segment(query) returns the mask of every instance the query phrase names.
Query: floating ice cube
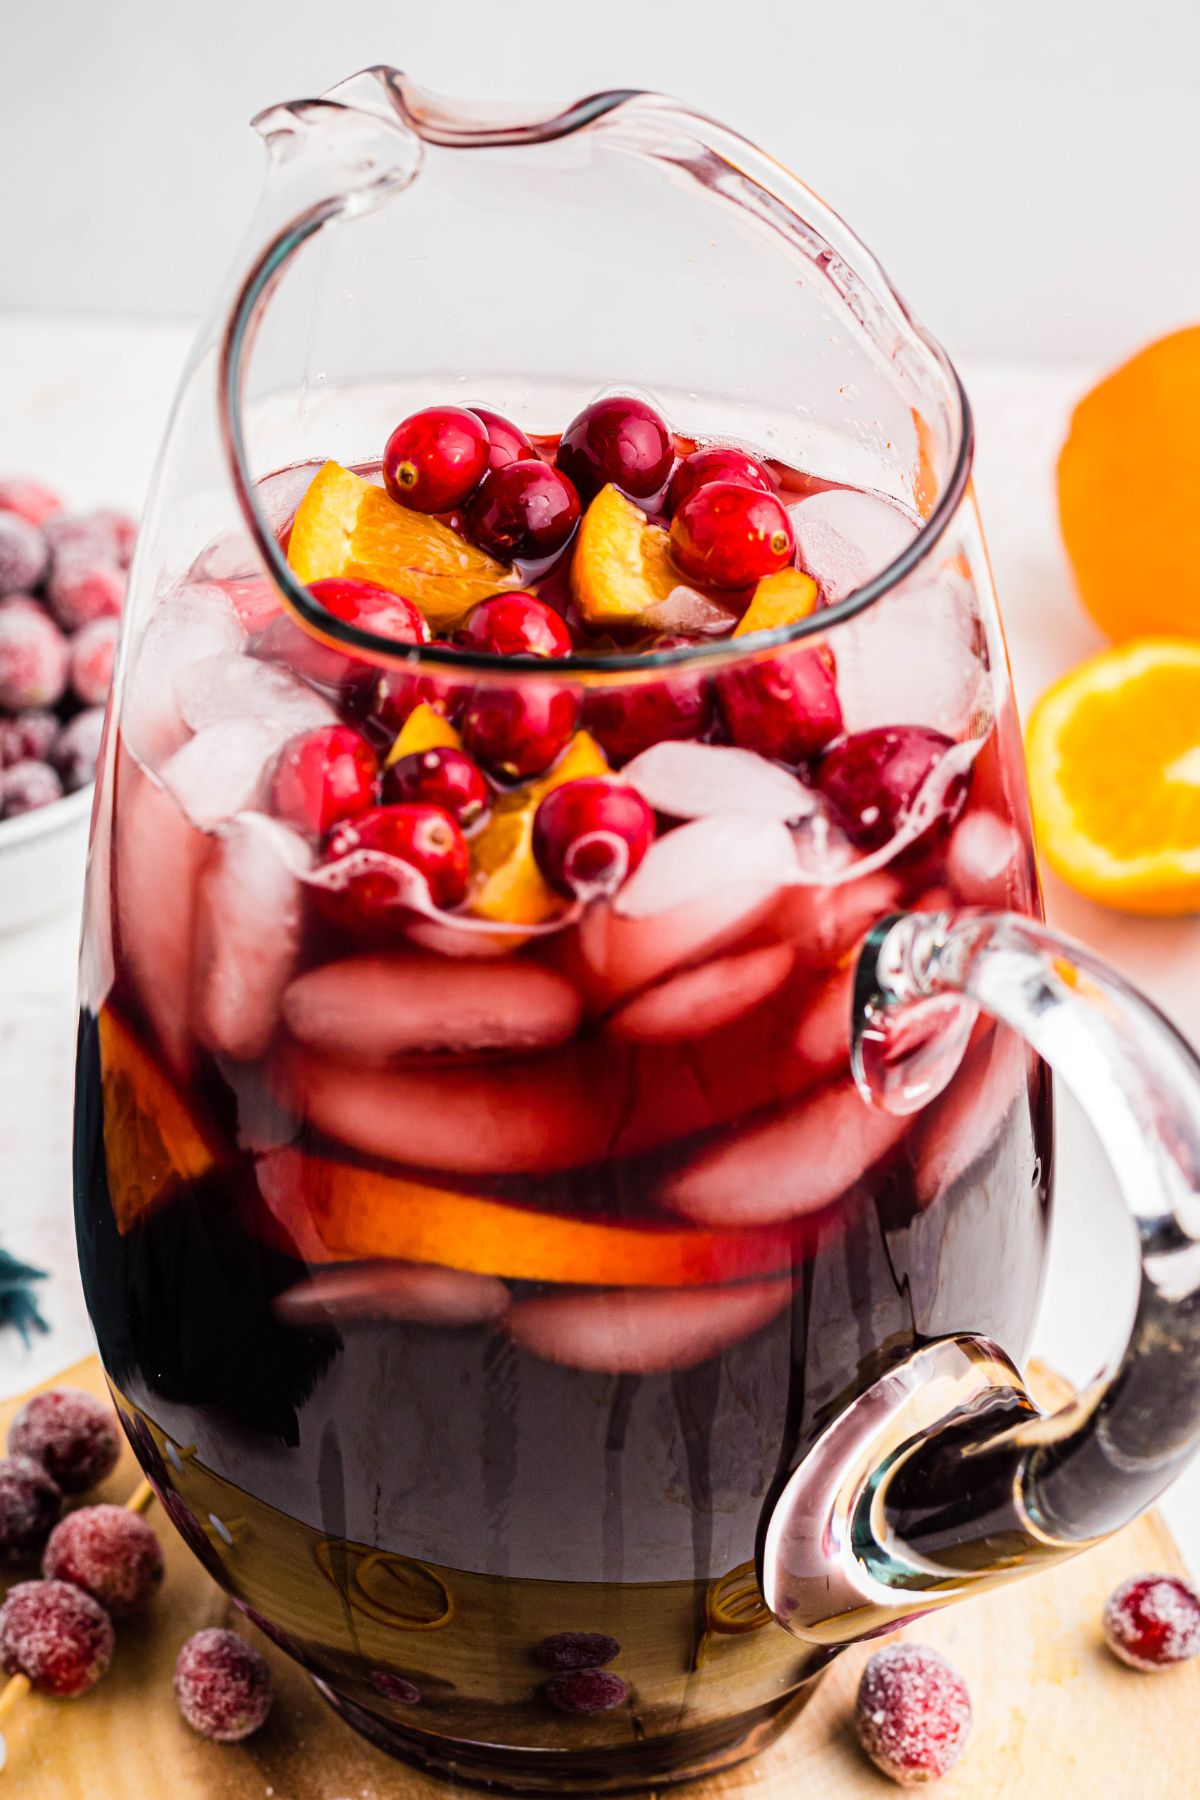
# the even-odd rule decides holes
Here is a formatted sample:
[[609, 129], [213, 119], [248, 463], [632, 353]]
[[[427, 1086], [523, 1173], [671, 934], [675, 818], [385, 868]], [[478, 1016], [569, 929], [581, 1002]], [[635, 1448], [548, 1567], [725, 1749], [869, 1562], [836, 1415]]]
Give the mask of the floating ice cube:
[[233, 818], [220, 835], [200, 882], [196, 912], [193, 985], [196, 1035], [208, 1048], [236, 1060], [251, 1060], [262, 1054], [276, 1028], [282, 994], [293, 976], [303, 923], [303, 891], [299, 878], [311, 862], [311, 849], [296, 832], [263, 814], [248, 812]]
[[612, 1373], [644, 1374], [691, 1367], [760, 1329], [783, 1310], [792, 1295], [791, 1279], [782, 1278], [721, 1289], [670, 1290], [622, 1290], [526, 1300], [514, 1305], [503, 1326], [515, 1343], [543, 1358], [575, 1368]]
[[141, 762], [156, 768], [188, 739], [189, 728], [183, 716], [176, 687], [177, 676], [193, 664], [219, 654], [232, 655], [243, 650], [247, 634], [228, 597], [218, 585], [204, 584], [180, 589], [159, 602], [151, 614], [129, 660], [122, 703], [122, 722], [125, 739]]
[[739, 610], [681, 585], [672, 589], [665, 599], [649, 608], [642, 614], [639, 622], [649, 631], [690, 636], [726, 636], [740, 615]]
[[984, 662], [984, 642], [969, 586], [957, 571], [943, 570], [924, 579], [912, 577], [838, 628], [832, 640], [838, 663], [838, 691], [847, 731], [854, 732], [877, 726], [912, 724], [935, 728], [954, 738], [985, 735], [990, 714], [989, 674]]
[[161, 769], [162, 780], [194, 824], [210, 830], [240, 812], [255, 810], [262, 798], [269, 768], [280, 747], [279, 728], [244, 717], [208, 726], [175, 751]]
[[949, 844], [946, 860], [947, 879], [963, 903], [998, 907], [1018, 905], [1025, 860], [1024, 845], [1015, 827], [989, 810], [975, 810], [967, 813], [956, 826]]
[[725, 1026], [749, 1011], [779, 988], [793, 969], [794, 956], [790, 946], [775, 944], [733, 956], [717, 958], [670, 978], [631, 999], [612, 1016], [607, 1026], [610, 1035], [637, 1042], [688, 1041]]
[[193, 732], [230, 720], [254, 719], [275, 731], [280, 746], [294, 736], [309, 729], [336, 722], [337, 714], [330, 704], [282, 666], [235, 653], [222, 652], [193, 663], [179, 672], [174, 680], [183, 718]]
[[916, 1190], [921, 1206], [929, 1206], [993, 1148], [1010, 1114], [1021, 1100], [1027, 1103], [1030, 1053], [1020, 1037], [1003, 1026], [989, 1032], [940, 1097], [921, 1118], [917, 1155]]
[[806, 817], [818, 806], [818, 797], [786, 769], [748, 750], [693, 742], [662, 742], [642, 752], [625, 767], [624, 777], [656, 811], [680, 819], [698, 819], [717, 814], [742, 814], [788, 822]]
[[397, 1261], [376, 1261], [322, 1270], [280, 1294], [273, 1306], [278, 1317], [287, 1323], [305, 1327], [333, 1323], [341, 1325], [360, 1320], [401, 1320], [452, 1327], [493, 1322], [507, 1310], [510, 1297], [506, 1284], [497, 1277], [448, 1268]]
[[914, 521], [886, 499], [856, 490], [832, 488], [809, 497], [788, 508], [802, 566], [818, 581], [829, 604], [843, 600], [885, 569], [912, 542], [918, 530]]

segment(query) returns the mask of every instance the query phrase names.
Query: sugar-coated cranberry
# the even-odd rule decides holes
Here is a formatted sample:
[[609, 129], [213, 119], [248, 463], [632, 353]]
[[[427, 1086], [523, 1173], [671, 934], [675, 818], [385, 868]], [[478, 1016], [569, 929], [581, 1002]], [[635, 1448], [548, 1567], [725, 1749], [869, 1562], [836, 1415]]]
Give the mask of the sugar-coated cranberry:
[[488, 474], [468, 502], [464, 514], [464, 532], [473, 543], [502, 560], [536, 561], [556, 554], [566, 546], [580, 518], [580, 500], [572, 483], [559, 471], [535, 458], [508, 463]]
[[54, 713], [44, 708], [25, 709], [12, 718], [0, 720], [0, 767], [25, 760], [47, 761], [60, 728], [60, 722]]
[[70, 641], [70, 685], [77, 699], [85, 706], [104, 705], [110, 687], [120, 621], [112, 617], [102, 617], [94, 620], [80, 629]]
[[0, 512], [10, 513], [20, 517], [36, 527], [41, 527], [52, 515], [62, 511], [62, 501], [57, 493], [40, 483], [30, 479], [16, 477], [0, 479]]
[[393, 498], [406, 506], [427, 513], [446, 513], [461, 505], [475, 489], [488, 468], [490, 442], [485, 424], [475, 413], [455, 406], [427, 407], [403, 420], [390, 435], [383, 454], [382, 471], [386, 488]]
[[15, 513], [0, 511], [0, 597], [30, 591], [39, 585], [46, 573], [50, 558], [50, 550], [45, 538], [38, 528]]
[[766, 468], [747, 452], [730, 447], [712, 446], [696, 450], [679, 462], [672, 475], [668, 493], [668, 508], [674, 514], [697, 488], [716, 482], [729, 483], [771, 494], [775, 493], [775, 484]]
[[485, 427], [489, 443], [487, 467], [492, 471], [512, 462], [536, 458], [536, 452], [527, 434], [508, 419], [488, 409], [473, 407], [472, 411]]
[[[322, 862], [336, 864], [360, 851], [377, 853], [408, 865], [424, 877], [435, 905], [450, 908], [460, 903], [466, 894], [470, 868], [470, 852], [460, 827], [441, 806], [407, 803], [377, 807], [336, 827], [328, 840]], [[388, 923], [396, 904], [397, 889], [386, 869], [350, 867], [342, 884], [326, 892], [327, 909], [343, 923], [369, 930]]]
[[72, 793], [89, 784], [94, 778], [100, 752], [105, 720], [105, 708], [97, 706], [79, 713], [56, 734], [48, 758], [60, 777], [65, 792]]
[[672, 556], [680, 569], [691, 578], [721, 589], [746, 588], [793, 562], [796, 543], [788, 515], [776, 495], [729, 482], [715, 482], [698, 486], [673, 515], [670, 531]]
[[403, 756], [385, 768], [382, 783], [382, 798], [387, 803], [425, 803], [443, 808], [464, 830], [480, 822], [490, 803], [490, 788], [478, 765], [462, 750], [449, 746], [438, 746]]
[[62, 1513], [63, 1501], [61, 1490], [40, 1464], [27, 1456], [11, 1455], [0, 1460], [0, 1568], [17, 1568], [36, 1562], [52, 1530]]
[[23, 597], [13, 597], [0, 604], [0, 706], [15, 713], [29, 708], [47, 708], [56, 704], [66, 690], [69, 672], [69, 654], [66, 641], [54, 620], [33, 600]]
[[47, 602], [56, 620], [66, 631], [74, 631], [96, 619], [118, 617], [122, 609], [126, 587], [126, 573], [114, 564], [95, 563], [73, 557], [65, 560], [56, 560], [46, 588]]
[[[393, 668], [385, 670], [375, 685], [370, 707], [371, 715], [393, 736], [397, 734], [413, 710], [420, 704], [428, 705], [452, 721], [457, 720], [473, 691], [472, 683], [427, 670]], [[434, 645], [439, 648], [454, 648], [440, 639]]]
[[601, 1667], [619, 1655], [620, 1646], [617, 1640], [604, 1633], [567, 1631], [552, 1634], [542, 1639], [534, 1648], [533, 1657], [542, 1667], [550, 1670], [567, 1672]]
[[1171, 1574], [1153, 1573], [1136, 1576], [1118, 1587], [1109, 1598], [1103, 1616], [1104, 1637], [1114, 1654], [1129, 1666], [1145, 1673], [1167, 1668], [1200, 1654], [1200, 1593], [1182, 1578]]
[[418, 1705], [422, 1698], [421, 1689], [412, 1681], [385, 1671], [374, 1670], [369, 1673], [368, 1678], [373, 1688], [382, 1696], [403, 1705]]
[[111, 512], [97, 510], [86, 514], [62, 511], [45, 520], [43, 530], [50, 547], [55, 566], [68, 561], [80, 561], [91, 564], [121, 566], [121, 539]]
[[553, 658], [570, 654], [572, 647], [570, 632], [560, 615], [531, 593], [518, 592], [495, 595], [476, 606], [458, 630], [457, 640], [464, 648], [499, 656], [539, 656]]
[[105, 1612], [90, 1595], [64, 1581], [46, 1580], [21, 1583], [11, 1589], [0, 1611], [0, 1664], [7, 1675], [23, 1674], [36, 1692], [64, 1698], [75, 1697], [95, 1686], [110, 1666], [114, 1643], [112, 1626]]
[[466, 749], [491, 772], [507, 780], [524, 779], [543, 772], [554, 762], [572, 736], [579, 716], [579, 695], [573, 687], [532, 681], [520, 686], [476, 688], [461, 718], [460, 729]]
[[139, 527], [136, 519], [120, 510], [111, 508], [101, 508], [91, 515], [91, 520], [101, 528], [111, 533], [118, 565], [127, 569], [131, 563]]
[[944, 1776], [960, 1757], [971, 1729], [972, 1711], [967, 1685], [949, 1663], [932, 1649], [918, 1644], [896, 1643], [874, 1654], [866, 1665], [857, 1691], [856, 1724], [860, 1744], [874, 1764], [900, 1786], [918, 1786]]
[[28, 1456], [43, 1466], [65, 1495], [84, 1493], [106, 1478], [116, 1466], [120, 1451], [116, 1420], [112, 1408], [79, 1389], [62, 1388], [34, 1395], [18, 1412], [8, 1433], [9, 1454]]
[[639, 866], [656, 834], [653, 810], [635, 789], [609, 777], [590, 777], [567, 782], [544, 796], [536, 811], [533, 833], [533, 852], [546, 883], [564, 895], [588, 899], [614, 890]]
[[282, 750], [271, 781], [270, 808], [278, 816], [315, 841], [321, 839], [339, 822], [363, 814], [374, 805], [379, 763], [374, 749], [362, 734], [350, 725], [335, 724], [314, 728], [291, 739]]
[[[847, 737], [826, 751], [815, 779], [848, 837], [860, 848], [875, 850], [891, 840], [931, 772], [952, 745], [952, 740], [934, 729], [915, 726], [877, 727]], [[966, 797], [966, 777], [949, 788], [944, 803], [948, 821], [958, 816]]]
[[274, 1696], [270, 1672], [260, 1652], [234, 1632], [210, 1627], [191, 1636], [180, 1651], [174, 1671], [174, 1689], [179, 1709], [186, 1723], [202, 1737], [221, 1743], [237, 1743], [249, 1737], [263, 1725], [270, 1711]]
[[785, 763], [796, 765], [819, 752], [842, 732], [842, 718], [835, 677], [828, 658], [818, 649], [807, 649], [721, 672], [716, 679], [719, 706], [732, 744]]
[[6, 819], [37, 810], [61, 798], [63, 793], [63, 784], [56, 770], [46, 762], [27, 760], [12, 765], [0, 774], [0, 816]]
[[43, 1557], [42, 1572], [47, 1579], [67, 1582], [91, 1595], [113, 1619], [131, 1616], [148, 1603], [163, 1579], [164, 1564], [157, 1536], [143, 1517], [120, 1506], [105, 1504], [81, 1508], [64, 1518], [53, 1530]]
[[558, 1674], [544, 1684], [544, 1695], [556, 1709], [570, 1714], [585, 1715], [608, 1711], [623, 1703], [628, 1695], [627, 1684], [619, 1677], [605, 1670], [593, 1668]]
[[652, 682], [644, 681], [624, 687], [599, 687], [589, 690], [585, 701], [584, 722], [612, 764], [618, 767], [654, 744], [665, 741], [687, 741], [704, 736], [711, 724], [713, 708], [711, 685], [707, 677], [683, 675]]
[[585, 498], [590, 498], [609, 482], [634, 498], [646, 498], [661, 489], [670, 472], [674, 454], [671, 434], [663, 418], [645, 401], [629, 396], [607, 396], [588, 405], [568, 425], [557, 448], [556, 463]]
[[412, 600], [363, 579], [334, 577], [311, 582], [309, 590], [325, 609], [335, 617], [360, 629], [405, 645], [419, 645], [428, 641], [429, 631], [422, 614]]

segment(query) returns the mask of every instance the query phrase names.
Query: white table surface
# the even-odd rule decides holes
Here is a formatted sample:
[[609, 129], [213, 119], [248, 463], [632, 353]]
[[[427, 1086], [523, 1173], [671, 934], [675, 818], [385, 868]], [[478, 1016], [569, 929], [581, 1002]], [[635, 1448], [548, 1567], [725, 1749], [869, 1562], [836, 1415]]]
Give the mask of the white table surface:
[[[73, 1256], [69, 1158], [76, 907], [29, 930], [0, 940], [0, 1243], [51, 1272], [41, 1303], [53, 1331], [24, 1352], [12, 1332], [0, 1337], [0, 1393], [12, 1393], [51, 1375], [93, 1347]], [[0, 317], [0, 472], [43, 475], [78, 505], [110, 502], [139, 507], [191, 333], [181, 326]], [[968, 363], [963, 370], [977, 410], [977, 483], [1004, 611], [1019, 703], [1024, 714], [1045, 684], [1101, 642], [1074, 600], [1056, 528], [1052, 470], [1070, 407], [1096, 371], [1065, 364]], [[1076, 1381], [1086, 1379], [1101, 1364], [1133, 1302], [1131, 1237], [1106, 1166], [1071, 1104], [1060, 1111], [1058, 1201], [1053, 1260], [1036, 1349]], [[1193, 1040], [1200, 1040], [1200, 921], [1149, 921], [1111, 914], [1071, 894], [1050, 877], [1046, 895], [1051, 921], [1091, 946], [1147, 991]], [[1191, 1565], [1200, 1570], [1200, 1460], [1167, 1495], [1164, 1511]]]

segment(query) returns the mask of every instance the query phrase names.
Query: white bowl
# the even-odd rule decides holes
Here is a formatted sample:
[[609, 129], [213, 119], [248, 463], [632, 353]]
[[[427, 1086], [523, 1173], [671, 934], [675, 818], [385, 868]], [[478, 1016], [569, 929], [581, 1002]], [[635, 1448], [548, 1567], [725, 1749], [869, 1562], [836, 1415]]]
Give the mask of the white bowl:
[[0, 822], [0, 933], [14, 932], [79, 903], [83, 884], [93, 788], [92, 784], [47, 806]]

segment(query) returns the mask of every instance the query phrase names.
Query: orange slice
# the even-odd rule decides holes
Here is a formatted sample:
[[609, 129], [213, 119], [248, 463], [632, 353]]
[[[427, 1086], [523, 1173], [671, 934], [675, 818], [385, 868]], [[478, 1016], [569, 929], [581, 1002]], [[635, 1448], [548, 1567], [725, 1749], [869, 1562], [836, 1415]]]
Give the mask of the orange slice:
[[761, 578], [757, 583], [749, 606], [732, 633], [734, 637], [797, 623], [811, 614], [816, 605], [818, 594], [817, 584], [811, 577], [797, 569], [789, 568]]
[[1200, 910], [1200, 644], [1170, 639], [1143, 639], [1115, 648], [1080, 665], [1042, 696], [1028, 723], [1027, 748], [1032, 799], [1040, 847], [1051, 866], [1075, 889], [1111, 906], [1133, 912], [1168, 914]]
[[572, 593], [583, 615], [592, 625], [636, 623], [646, 612], [665, 601], [682, 579], [669, 560], [669, 533], [648, 523], [645, 513], [610, 484], [599, 492], [589, 506], [580, 525], [571, 571]]
[[506, 923], [540, 924], [560, 913], [566, 903], [546, 885], [533, 854], [533, 822], [540, 800], [552, 790], [574, 779], [609, 774], [609, 765], [595, 740], [585, 730], [575, 734], [555, 766], [544, 776], [498, 801], [486, 826], [471, 840], [474, 865], [483, 878], [471, 898], [471, 911], [480, 917]]
[[183, 1183], [203, 1177], [216, 1167], [220, 1157], [214, 1140], [194, 1117], [179, 1094], [132, 1030], [107, 1006], [98, 1014], [104, 1141], [109, 1191], [119, 1231], [124, 1234], [153, 1207], [169, 1198]]
[[463, 744], [460, 735], [446, 717], [434, 707], [423, 702], [418, 704], [407, 718], [386, 759], [386, 765], [390, 766], [403, 756], [441, 747], [460, 749]]
[[317, 473], [298, 507], [288, 543], [288, 563], [303, 583], [334, 577], [363, 579], [402, 594], [417, 605], [435, 634], [456, 624], [476, 603], [503, 588], [521, 585], [515, 572], [465, 541], [437, 519], [398, 505], [387, 493], [334, 462], [327, 462]]

